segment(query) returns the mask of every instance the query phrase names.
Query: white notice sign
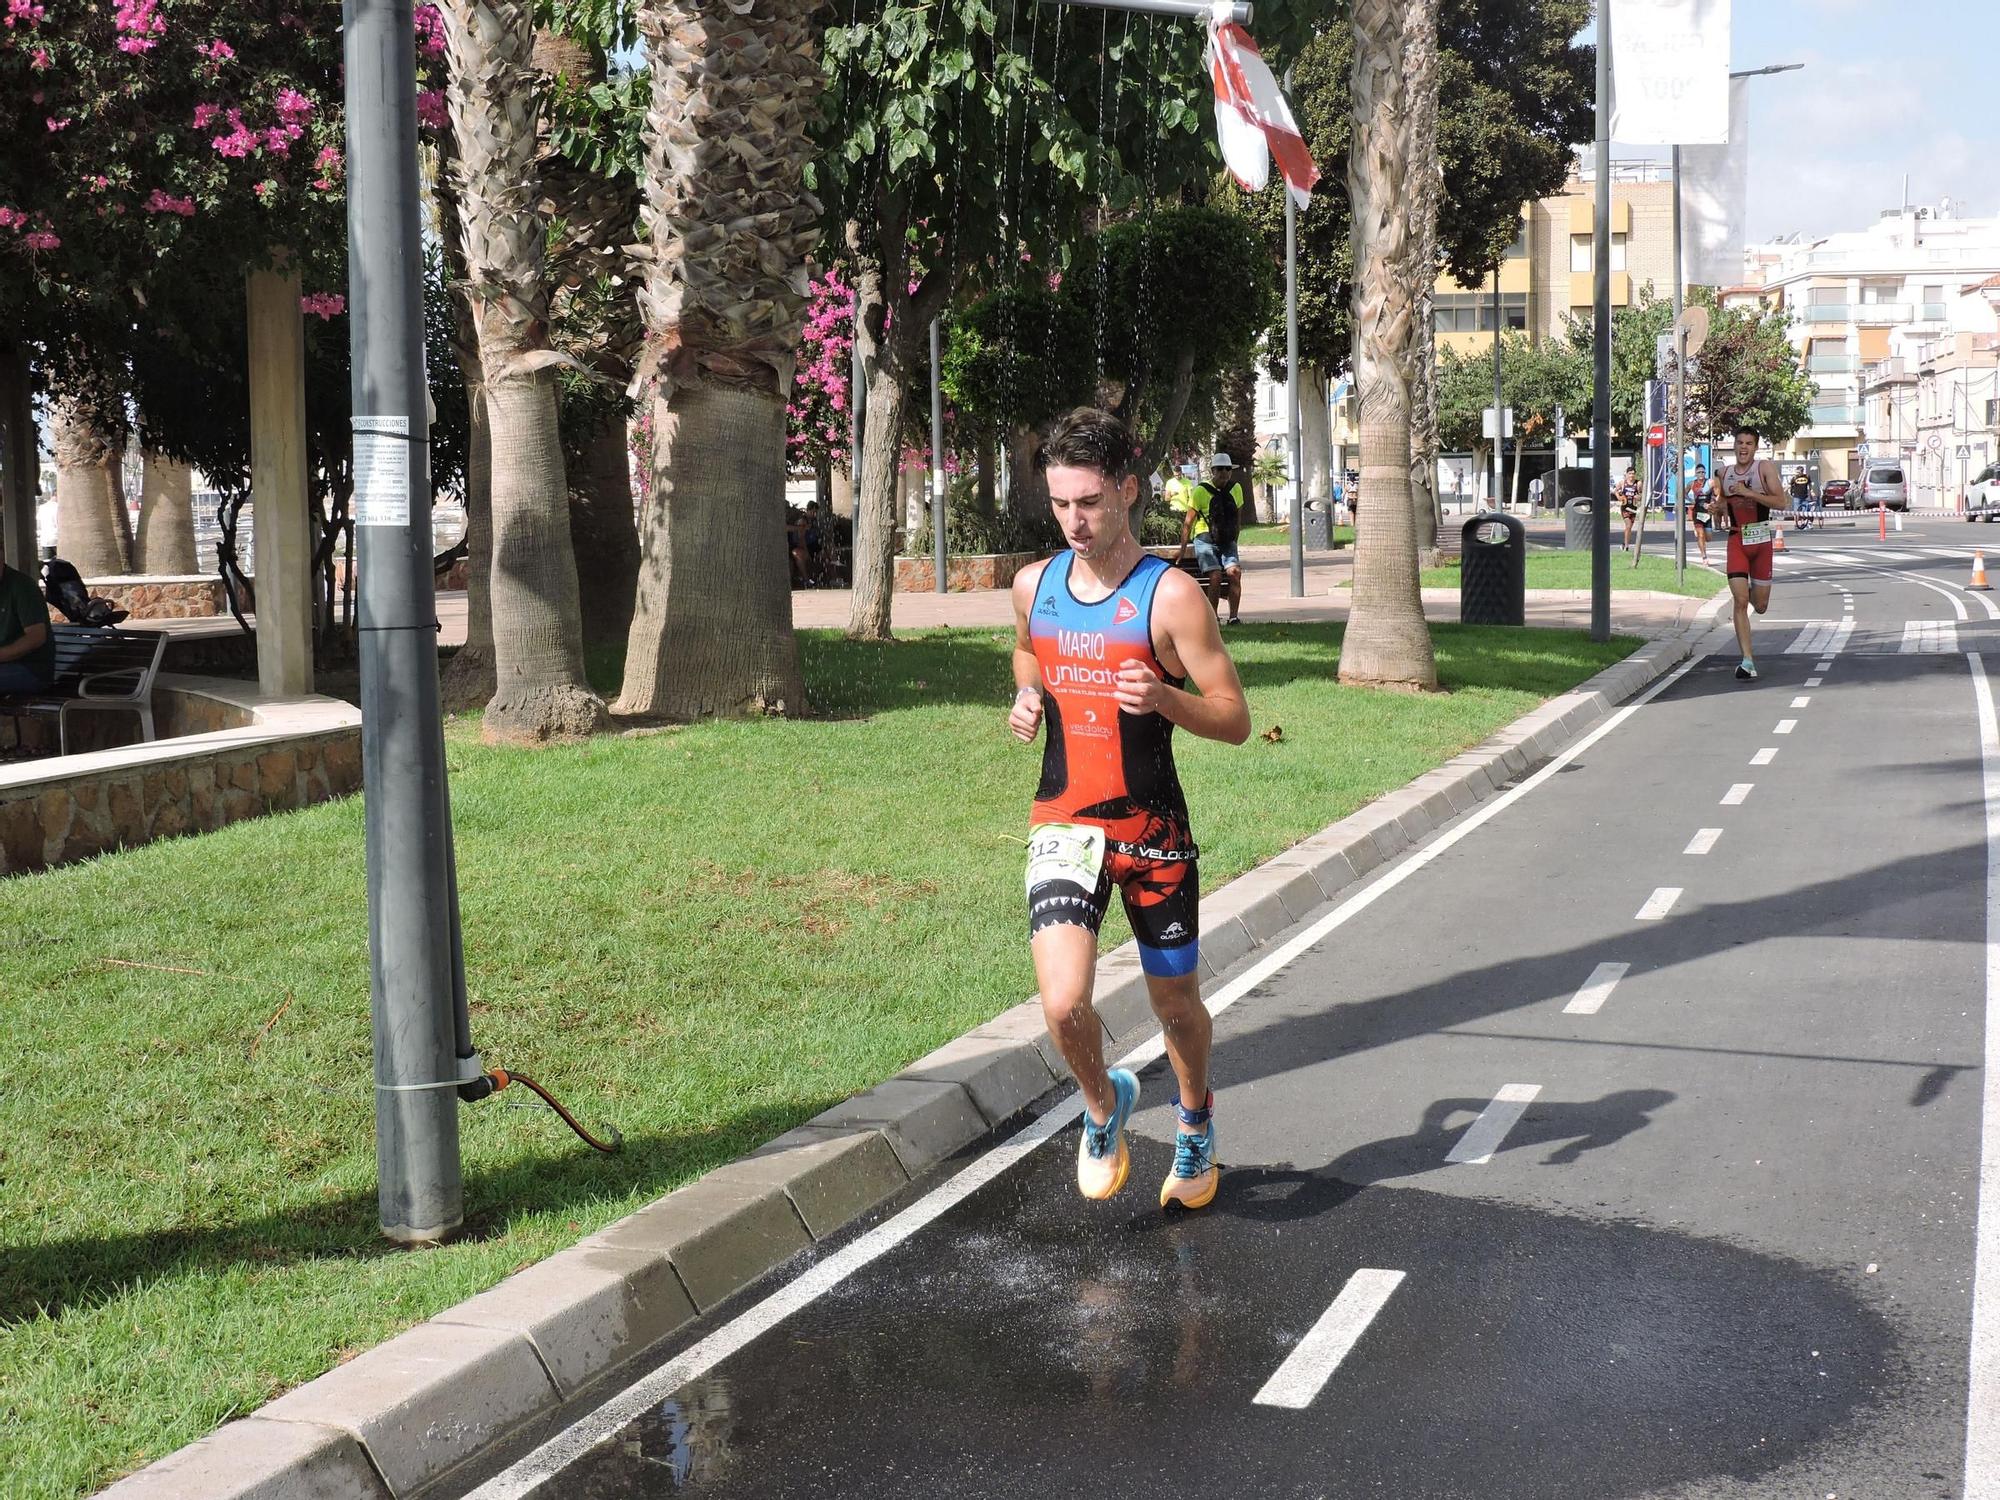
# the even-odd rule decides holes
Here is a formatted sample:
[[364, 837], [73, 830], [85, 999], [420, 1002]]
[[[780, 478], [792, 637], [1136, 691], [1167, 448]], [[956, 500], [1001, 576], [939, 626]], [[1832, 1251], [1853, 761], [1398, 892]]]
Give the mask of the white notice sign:
[[1629, 144], [1718, 145], [1728, 140], [1731, 0], [1601, 0], [1608, 5], [1612, 76], [1612, 139]]
[[357, 526], [408, 526], [410, 519], [410, 441], [408, 417], [373, 415], [353, 417], [353, 520]]

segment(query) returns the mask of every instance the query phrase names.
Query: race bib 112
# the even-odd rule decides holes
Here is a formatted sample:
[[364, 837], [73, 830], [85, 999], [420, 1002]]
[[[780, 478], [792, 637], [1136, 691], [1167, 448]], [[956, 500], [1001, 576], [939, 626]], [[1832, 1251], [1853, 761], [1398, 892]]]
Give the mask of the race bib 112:
[[1088, 890], [1094, 890], [1104, 863], [1106, 843], [1104, 828], [1088, 825], [1064, 824], [1042, 824], [1030, 829], [1025, 887], [1031, 893], [1040, 885], [1054, 881], [1070, 882]]

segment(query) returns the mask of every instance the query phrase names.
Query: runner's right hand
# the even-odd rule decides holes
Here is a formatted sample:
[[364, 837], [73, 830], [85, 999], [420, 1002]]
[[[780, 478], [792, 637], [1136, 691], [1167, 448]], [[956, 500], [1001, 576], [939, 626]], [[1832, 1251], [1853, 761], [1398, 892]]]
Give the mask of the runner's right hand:
[[1015, 737], [1024, 743], [1032, 743], [1040, 728], [1044, 710], [1041, 693], [1033, 688], [1019, 688], [1007, 724]]

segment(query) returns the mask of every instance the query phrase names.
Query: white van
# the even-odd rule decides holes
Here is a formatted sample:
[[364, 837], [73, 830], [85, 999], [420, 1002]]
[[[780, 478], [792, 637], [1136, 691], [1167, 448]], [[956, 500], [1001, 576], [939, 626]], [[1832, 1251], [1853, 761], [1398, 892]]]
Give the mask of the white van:
[[1849, 503], [1870, 511], [1883, 506], [1890, 510], [1903, 511], [1908, 510], [1908, 491], [1905, 472], [1899, 463], [1880, 463], [1867, 465], [1856, 496]]

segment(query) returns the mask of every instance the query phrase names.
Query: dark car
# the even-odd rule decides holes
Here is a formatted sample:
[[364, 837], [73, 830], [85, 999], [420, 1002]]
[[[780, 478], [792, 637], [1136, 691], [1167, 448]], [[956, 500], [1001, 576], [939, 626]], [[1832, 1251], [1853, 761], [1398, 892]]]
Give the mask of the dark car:
[[1846, 507], [1851, 488], [1850, 482], [1843, 479], [1833, 479], [1826, 482], [1821, 493], [1822, 503], [1828, 506]]

